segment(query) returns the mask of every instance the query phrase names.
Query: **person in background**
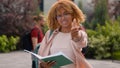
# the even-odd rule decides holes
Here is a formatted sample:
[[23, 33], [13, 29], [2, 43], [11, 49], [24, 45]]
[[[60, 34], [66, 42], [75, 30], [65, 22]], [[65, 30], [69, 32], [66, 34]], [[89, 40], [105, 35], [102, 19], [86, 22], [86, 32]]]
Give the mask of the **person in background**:
[[[37, 44], [41, 42], [44, 36], [42, 28], [43, 28], [44, 24], [44, 19], [43, 15], [38, 15], [33, 17], [34, 23], [35, 24], [34, 27], [31, 32], [31, 37], [33, 49], [32, 51], [34, 51], [35, 47], [36, 49]], [[36, 68], [36, 64], [34, 56], [32, 56], [32, 68]]]
[[[53, 5], [50, 10], [48, 14], [48, 18], [47, 21], [49, 28], [49, 29], [46, 33], [41, 43], [41, 45], [39, 49], [38, 54], [42, 56], [46, 56], [54, 54], [60, 52], [60, 51], [67, 55], [73, 62], [74, 63], [67, 65], [59, 67], [61, 68], [92, 68], [91, 64], [89, 64], [89, 63], [83, 55], [81, 51], [83, 50], [81, 49], [87, 46], [87, 41], [88, 43], [87, 38], [88, 40], [87, 33], [85, 31], [84, 32], [80, 26], [80, 23], [83, 23], [85, 21], [85, 17], [83, 13], [72, 1], [66, 0], [60, 0], [58, 1], [54, 4]], [[55, 61], [51, 61], [45, 62], [43, 61], [39, 63], [39, 68], [52, 68], [56, 63]], [[49, 36], [51, 29], [53, 32], [52, 34], [49, 38]]]
[[37, 15], [39, 16], [34, 16], [33, 18], [35, 25], [31, 32], [31, 36], [33, 48], [34, 51], [34, 47], [35, 48], [37, 44], [41, 42], [44, 36], [42, 29], [44, 25], [44, 17], [41, 15]]

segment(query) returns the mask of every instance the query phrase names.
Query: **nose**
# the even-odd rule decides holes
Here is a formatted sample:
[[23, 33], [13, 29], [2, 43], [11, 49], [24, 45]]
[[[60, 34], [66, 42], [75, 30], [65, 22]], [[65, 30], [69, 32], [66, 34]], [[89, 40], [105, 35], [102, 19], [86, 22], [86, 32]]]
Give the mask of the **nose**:
[[64, 13], [61, 17], [62, 20], [65, 18]]

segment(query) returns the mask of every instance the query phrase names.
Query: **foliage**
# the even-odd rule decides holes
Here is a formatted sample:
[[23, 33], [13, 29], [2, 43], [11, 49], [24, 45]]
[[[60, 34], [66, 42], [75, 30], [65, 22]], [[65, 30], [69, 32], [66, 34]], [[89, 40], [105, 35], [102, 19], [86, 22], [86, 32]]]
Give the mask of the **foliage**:
[[7, 37], [6, 35], [2, 35], [1, 37], [0, 35], [0, 52], [8, 52], [12, 51], [16, 49], [16, 45], [19, 40], [19, 37], [15, 36], [17, 37], [10, 36], [12, 37]]
[[98, 0], [98, 1], [95, 7], [95, 17], [94, 17], [96, 21], [95, 23], [99, 23], [100, 25], [104, 25], [105, 23], [106, 18], [107, 20], [107, 0]]
[[47, 31], [48, 29], [48, 28], [47, 24], [45, 24], [43, 28], [44, 35]]
[[[38, 8], [39, 8], [39, 2], [37, 2], [41, 0], [0, 0], [0, 35], [6, 35], [7, 37], [14, 36], [18, 36], [22, 37], [23, 35], [24, 34], [29, 31], [34, 27], [33, 19], [33, 15], [36, 15], [40, 12]], [[19, 43], [17, 47], [19, 49], [21, 49], [21, 45], [20, 44], [22, 43]], [[8, 28], [9, 26], [9, 30]]]
[[117, 51], [113, 53], [113, 58], [117, 60], [120, 60], [120, 51]]
[[86, 22], [86, 24], [85, 22], [86, 28], [96, 29], [98, 23], [101, 25], [105, 25], [105, 20], [108, 20], [108, 7], [107, 9], [108, 4], [107, 6], [108, 1], [106, 0], [95, 0], [94, 7], [94, 11], [93, 16], [90, 16], [94, 18], [90, 18], [93, 20], [89, 20], [92, 22]]
[[89, 47], [90, 45], [88, 56], [92, 56], [92, 58], [101, 59], [108, 59], [113, 58], [114, 55], [112, 54], [115, 52], [120, 52], [120, 23], [117, 21], [113, 22], [113, 23], [109, 21], [106, 21], [105, 25], [103, 26], [102, 27], [99, 23], [97, 26], [96, 30], [91, 30], [87, 29], [87, 31], [89, 38]]
[[[33, 26], [33, 24], [32, 15], [36, 13], [37, 7], [38, 5], [34, 3], [36, 2], [33, 2], [38, 0], [0, 0], [0, 27], [1, 25], [0, 30], [0, 35], [3, 35], [4, 34], [8, 36], [18, 35], [20, 36], [26, 32], [26, 31], [30, 30]], [[8, 28], [5, 27], [9, 27], [9, 31]]]

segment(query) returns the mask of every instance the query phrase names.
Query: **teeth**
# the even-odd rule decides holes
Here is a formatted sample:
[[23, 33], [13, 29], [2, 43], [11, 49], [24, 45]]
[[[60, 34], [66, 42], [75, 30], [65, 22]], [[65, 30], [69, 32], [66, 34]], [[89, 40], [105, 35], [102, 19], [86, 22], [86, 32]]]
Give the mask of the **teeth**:
[[65, 24], [65, 21], [63, 21], [63, 24]]

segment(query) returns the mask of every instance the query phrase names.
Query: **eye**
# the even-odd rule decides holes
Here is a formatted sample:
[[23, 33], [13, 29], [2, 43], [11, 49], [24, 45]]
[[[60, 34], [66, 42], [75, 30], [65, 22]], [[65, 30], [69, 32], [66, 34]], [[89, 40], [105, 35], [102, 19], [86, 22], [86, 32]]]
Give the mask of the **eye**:
[[69, 15], [69, 13], [64, 13], [64, 15]]
[[57, 15], [57, 19], [58, 18], [62, 17], [62, 15]]
[[57, 15], [57, 17], [61, 17], [63, 15]]

